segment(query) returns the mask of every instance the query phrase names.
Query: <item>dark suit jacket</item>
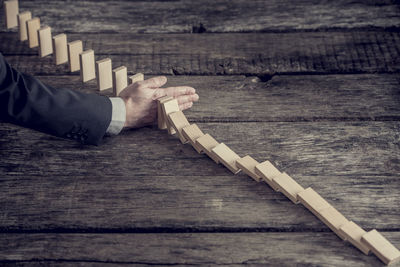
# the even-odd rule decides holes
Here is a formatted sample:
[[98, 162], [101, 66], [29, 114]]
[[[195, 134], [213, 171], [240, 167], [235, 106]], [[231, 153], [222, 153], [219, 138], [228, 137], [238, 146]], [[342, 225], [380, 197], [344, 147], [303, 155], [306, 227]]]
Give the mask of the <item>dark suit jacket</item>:
[[58, 136], [77, 140], [83, 143], [93, 144], [97, 145], [104, 135], [110, 123], [112, 114], [112, 105], [110, 100], [106, 97], [93, 94], [86, 94], [75, 91], [55, 88], [46, 85], [34, 77], [19, 72], [11, 67], [5, 60], [0, 52], [0, 120], [20, 125]]

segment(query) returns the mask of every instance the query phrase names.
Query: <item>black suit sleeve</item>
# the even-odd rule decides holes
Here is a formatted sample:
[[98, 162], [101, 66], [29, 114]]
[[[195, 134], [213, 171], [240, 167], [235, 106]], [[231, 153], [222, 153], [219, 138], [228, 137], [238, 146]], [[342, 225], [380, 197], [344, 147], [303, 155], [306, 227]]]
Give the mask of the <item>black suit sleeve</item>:
[[107, 129], [111, 121], [112, 111], [112, 105], [110, 100], [106, 97], [93, 94], [86, 94], [75, 91], [55, 88], [46, 85], [34, 77], [19, 72], [11, 67], [5, 60], [0, 52], [0, 120], [13, 123], [57, 136], [66, 138], [75, 139], [83, 143], [98, 145]]

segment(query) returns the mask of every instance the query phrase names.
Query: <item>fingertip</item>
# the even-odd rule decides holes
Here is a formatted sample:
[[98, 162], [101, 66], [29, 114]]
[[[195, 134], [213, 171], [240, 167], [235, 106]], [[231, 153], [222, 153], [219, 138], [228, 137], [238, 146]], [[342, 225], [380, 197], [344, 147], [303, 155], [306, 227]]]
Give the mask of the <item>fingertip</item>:
[[187, 103], [180, 105], [180, 108], [182, 111], [190, 108], [193, 106], [193, 102], [187, 102]]
[[167, 82], [167, 77], [165, 76], [158, 76], [157, 79], [157, 83], [156, 81], [155, 87], [160, 87], [166, 84]]
[[195, 102], [199, 100], [199, 95], [198, 94], [194, 94], [192, 97], [193, 102]]
[[188, 87], [187, 92], [189, 94], [195, 94], [196, 92], [195, 88], [191, 87]]
[[193, 106], [193, 102], [188, 102], [185, 106], [185, 110], [191, 108]]

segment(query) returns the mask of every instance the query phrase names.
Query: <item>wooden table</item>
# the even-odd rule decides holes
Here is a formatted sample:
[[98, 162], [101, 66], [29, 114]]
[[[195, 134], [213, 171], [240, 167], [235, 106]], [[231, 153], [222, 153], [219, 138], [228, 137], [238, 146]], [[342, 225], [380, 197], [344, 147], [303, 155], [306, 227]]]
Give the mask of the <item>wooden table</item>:
[[[66, 32], [69, 41], [81, 39], [87, 49], [95, 49], [96, 60], [111, 56], [114, 68], [125, 64], [130, 74], [142, 72], [148, 77], [161, 74], [168, 75], [168, 85], [188, 85], [196, 88], [201, 100], [185, 113], [189, 119], [242, 156], [249, 154], [259, 161], [269, 160], [296, 179], [304, 187], [311, 186], [347, 217], [367, 230], [376, 228], [396, 246], [400, 247], [400, 9], [396, 1], [369, 1], [365, 4], [352, 1], [258, 1], [232, 0], [203, 2], [199, 1], [136, 2], [124, 1], [36, 1], [20, 0], [20, 11], [29, 10], [45, 24], [53, 27], [53, 34]], [[0, 264], [23, 264], [96, 265], [111, 264], [154, 265], [236, 265], [240, 264], [286, 266], [382, 266], [375, 256], [366, 256], [348, 243], [342, 241], [301, 205], [294, 205], [282, 195], [242, 174], [232, 175], [226, 168], [195, 152], [190, 145], [182, 145], [176, 137], [152, 127], [126, 131], [116, 137], [106, 138], [101, 146], [87, 146], [5, 123], [0, 123]], [[14, 67], [37, 76], [49, 85], [96, 93], [96, 81], [81, 85], [78, 73], [69, 74], [65, 66], [54, 67], [51, 57], [40, 59], [35, 51], [20, 43], [15, 32], [7, 32], [2, 23], [0, 37], [0, 50]]]

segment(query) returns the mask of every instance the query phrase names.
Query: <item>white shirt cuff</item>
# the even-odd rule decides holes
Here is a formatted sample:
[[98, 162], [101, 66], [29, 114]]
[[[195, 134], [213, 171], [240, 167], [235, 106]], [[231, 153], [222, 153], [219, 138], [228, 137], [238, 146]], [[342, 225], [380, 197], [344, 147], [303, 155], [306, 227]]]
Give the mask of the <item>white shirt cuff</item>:
[[118, 135], [124, 127], [126, 119], [126, 109], [125, 104], [122, 98], [118, 97], [111, 97], [109, 98], [112, 104], [112, 118], [109, 126], [107, 129], [106, 134], [111, 135]]

